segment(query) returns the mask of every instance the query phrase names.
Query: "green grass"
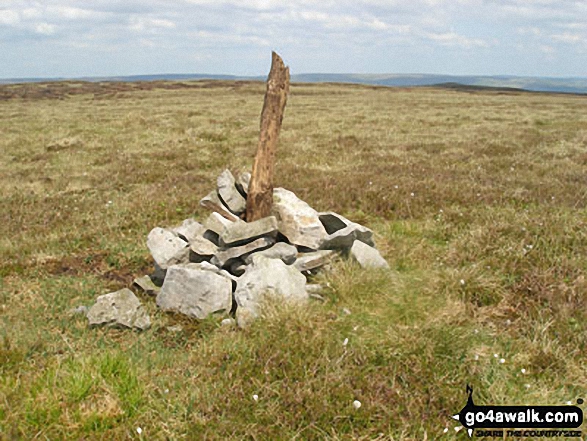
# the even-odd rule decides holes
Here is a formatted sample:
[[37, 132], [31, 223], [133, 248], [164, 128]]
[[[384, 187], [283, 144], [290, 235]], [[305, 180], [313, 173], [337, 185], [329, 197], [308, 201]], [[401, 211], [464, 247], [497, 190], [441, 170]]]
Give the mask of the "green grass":
[[[343, 261], [317, 279], [326, 286], [325, 303], [314, 302], [302, 310], [269, 304], [264, 318], [245, 331], [221, 327], [215, 318], [200, 323], [158, 312], [152, 299], [141, 298], [152, 318], [152, 329], [142, 332], [87, 328], [87, 319], [67, 313], [73, 307], [91, 304], [98, 295], [128, 286], [133, 279], [152, 270], [145, 237], [154, 226], [172, 226], [193, 215], [202, 220], [206, 214], [197, 202], [212, 188], [222, 168], [250, 169], [255, 151], [264, 90], [263, 83], [199, 82], [124, 85], [62, 83], [58, 86], [29, 85], [26, 96], [0, 100], [0, 439], [463, 439], [450, 417], [466, 403], [465, 384], [473, 384], [477, 404], [560, 404], [586, 397], [587, 273], [587, 99], [577, 96], [480, 92], [470, 93], [430, 89], [391, 89], [347, 85], [292, 85], [277, 156], [276, 185], [287, 187], [320, 211], [333, 210], [374, 229], [378, 246], [390, 264], [392, 272], [366, 271]], [[5, 95], [21, 86], [5, 86]]]

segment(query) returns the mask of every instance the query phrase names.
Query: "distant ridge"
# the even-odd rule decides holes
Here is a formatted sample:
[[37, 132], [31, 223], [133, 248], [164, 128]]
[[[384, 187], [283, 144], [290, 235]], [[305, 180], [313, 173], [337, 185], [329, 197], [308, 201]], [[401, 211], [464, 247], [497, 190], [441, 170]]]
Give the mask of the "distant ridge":
[[[514, 91], [530, 91], [587, 94], [587, 78], [559, 78], [537, 77], [495, 76], [466, 76], [415, 74], [339, 74], [315, 73], [313, 74], [296, 74], [291, 76], [292, 82], [315, 83], [348, 83], [400, 87], [431, 86], [447, 87], [457, 89], [456, 84], [462, 87], [493, 88]], [[0, 79], [0, 84], [60, 81], [82, 81], [97, 82], [114, 81], [125, 82], [169, 80], [174, 81], [199, 80], [265, 80], [265, 76], [245, 76], [206, 74], [159, 74], [157, 75], [143, 75], [99, 77], [65, 78], [24, 78]]]

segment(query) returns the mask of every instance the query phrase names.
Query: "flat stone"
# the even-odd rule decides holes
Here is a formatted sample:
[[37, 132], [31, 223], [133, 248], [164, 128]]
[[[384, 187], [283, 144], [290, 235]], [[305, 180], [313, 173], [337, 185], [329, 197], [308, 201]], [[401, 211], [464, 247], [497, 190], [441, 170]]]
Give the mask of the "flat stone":
[[292, 244], [306, 247], [312, 249], [318, 249], [328, 234], [319, 219], [318, 213], [305, 202], [300, 199], [291, 191], [281, 188], [274, 188], [272, 213], [277, 219], [279, 230]]
[[352, 246], [349, 253], [350, 257], [359, 263], [361, 267], [376, 269], [376, 268], [389, 269], [389, 265], [385, 259], [381, 255], [378, 250], [356, 239]]
[[156, 264], [163, 270], [167, 269], [169, 266], [181, 263], [188, 263], [189, 253], [188, 243], [169, 230], [157, 227], [149, 233], [147, 240], [147, 245]]
[[321, 249], [335, 249], [348, 251], [356, 239], [374, 247], [373, 234], [372, 230], [357, 223], [351, 221], [343, 216], [333, 212], [319, 213], [319, 217], [329, 235], [320, 246]]
[[97, 299], [96, 304], [91, 307], [87, 314], [90, 326], [99, 326], [103, 325], [107, 326], [118, 327], [135, 328], [141, 330], [147, 330], [150, 326], [150, 318], [144, 309], [139, 300], [130, 289], [125, 288], [121, 290], [100, 296]]
[[268, 296], [290, 302], [304, 301], [308, 299], [308, 295], [305, 289], [306, 283], [306, 277], [292, 266], [287, 265], [278, 259], [269, 259], [263, 256], [256, 255], [242, 276], [238, 279], [235, 294], [235, 299], [237, 304], [236, 317], [239, 326], [244, 327], [258, 316], [262, 302]]
[[159, 293], [160, 289], [152, 280], [150, 276], [147, 275], [134, 279], [132, 286], [146, 294], [150, 296], [155, 296]]
[[275, 243], [275, 239], [268, 237], [263, 237], [241, 246], [224, 249], [220, 251], [212, 258], [211, 263], [219, 267], [225, 267], [228, 262], [239, 257], [245, 258], [247, 254], [267, 248], [271, 246]]
[[190, 242], [190, 253], [189, 258], [190, 262], [195, 262], [197, 263], [205, 261], [209, 261], [218, 251], [218, 247], [214, 243], [207, 239], [201, 236], [197, 236]]
[[294, 263], [297, 257], [297, 249], [295, 246], [288, 244], [284, 242], [279, 242], [269, 248], [261, 251], [259, 251], [249, 255], [244, 259], [245, 263], [250, 264], [252, 261], [252, 257], [257, 255], [261, 255], [267, 258], [272, 258], [281, 260], [288, 265]]
[[231, 221], [235, 221], [239, 219], [236, 215], [231, 212], [221, 201], [216, 191], [212, 191], [200, 201], [200, 205], [205, 208], [218, 213], [227, 219]]
[[193, 318], [202, 319], [213, 313], [228, 313], [232, 307], [232, 282], [227, 278], [214, 272], [199, 268], [197, 263], [186, 265], [177, 265], [169, 267], [161, 291], [157, 297], [156, 303], [162, 310], [177, 312]]
[[270, 216], [251, 222], [235, 222], [225, 226], [223, 230], [219, 235], [220, 239], [220, 245], [224, 247], [242, 245], [263, 236], [267, 236], [276, 237], [278, 230], [277, 221], [274, 216]]
[[222, 234], [226, 228], [228, 228], [235, 224], [246, 223], [238, 218], [233, 221], [227, 219], [218, 213], [213, 211], [208, 217], [204, 223], [204, 227], [208, 230], [212, 231], [218, 235]]
[[301, 272], [308, 271], [322, 267], [330, 263], [337, 256], [337, 252], [332, 250], [321, 250], [313, 252], [301, 254], [293, 264], [293, 266]]
[[251, 173], [247, 172], [242, 172], [237, 176], [236, 181], [236, 187], [239, 192], [242, 196], [246, 198], [251, 178]]
[[186, 241], [191, 243], [193, 239], [197, 237], [202, 235], [206, 229], [205, 227], [193, 219], [190, 218], [183, 221], [181, 225], [173, 228], [172, 231], [181, 238]]
[[217, 190], [220, 198], [232, 213], [239, 214], [243, 213], [246, 208], [246, 200], [239, 192], [236, 187], [236, 181], [230, 170], [226, 169], [217, 177]]

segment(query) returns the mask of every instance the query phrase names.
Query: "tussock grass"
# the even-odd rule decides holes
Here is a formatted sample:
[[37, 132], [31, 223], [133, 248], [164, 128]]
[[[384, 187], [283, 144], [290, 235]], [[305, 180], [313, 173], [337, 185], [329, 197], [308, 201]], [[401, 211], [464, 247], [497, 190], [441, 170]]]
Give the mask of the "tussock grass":
[[293, 85], [282, 130], [277, 167], [277, 185], [289, 188], [319, 210], [333, 210], [374, 229], [378, 246], [392, 267], [392, 272], [363, 271], [351, 262], [337, 262], [332, 271], [316, 277], [326, 287], [324, 303], [312, 302], [304, 309], [268, 304], [264, 318], [245, 331], [221, 327], [215, 317], [199, 323], [159, 312], [151, 299], [143, 298], [154, 326], [146, 333], [88, 328], [85, 318], [67, 313], [73, 307], [91, 304], [98, 295], [129, 285], [133, 278], [151, 270], [144, 239], [152, 227], [173, 225], [192, 215], [202, 219], [205, 214], [198, 204], [223, 168], [249, 169], [256, 147], [263, 83], [204, 82], [124, 85], [69, 83], [25, 87], [3, 86], [0, 104], [0, 351], [0, 435], [7, 439], [450, 439], [460, 438], [450, 417], [465, 404], [465, 384], [474, 384], [478, 404], [562, 404], [585, 396], [587, 257], [585, 168], [587, 164], [587, 102], [584, 97], [329, 85]]

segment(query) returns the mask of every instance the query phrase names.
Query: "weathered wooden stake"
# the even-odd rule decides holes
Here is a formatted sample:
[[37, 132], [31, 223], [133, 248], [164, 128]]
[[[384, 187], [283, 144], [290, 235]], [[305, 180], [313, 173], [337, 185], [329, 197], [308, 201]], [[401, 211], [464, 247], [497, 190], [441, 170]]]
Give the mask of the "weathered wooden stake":
[[273, 183], [276, 147], [282, 122], [284, 109], [286, 105], [290, 79], [289, 68], [285, 66], [280, 56], [272, 51], [272, 62], [267, 81], [267, 85], [261, 117], [259, 142], [254, 162], [248, 191], [246, 211], [246, 221], [251, 222], [269, 216], [271, 211], [273, 200]]

